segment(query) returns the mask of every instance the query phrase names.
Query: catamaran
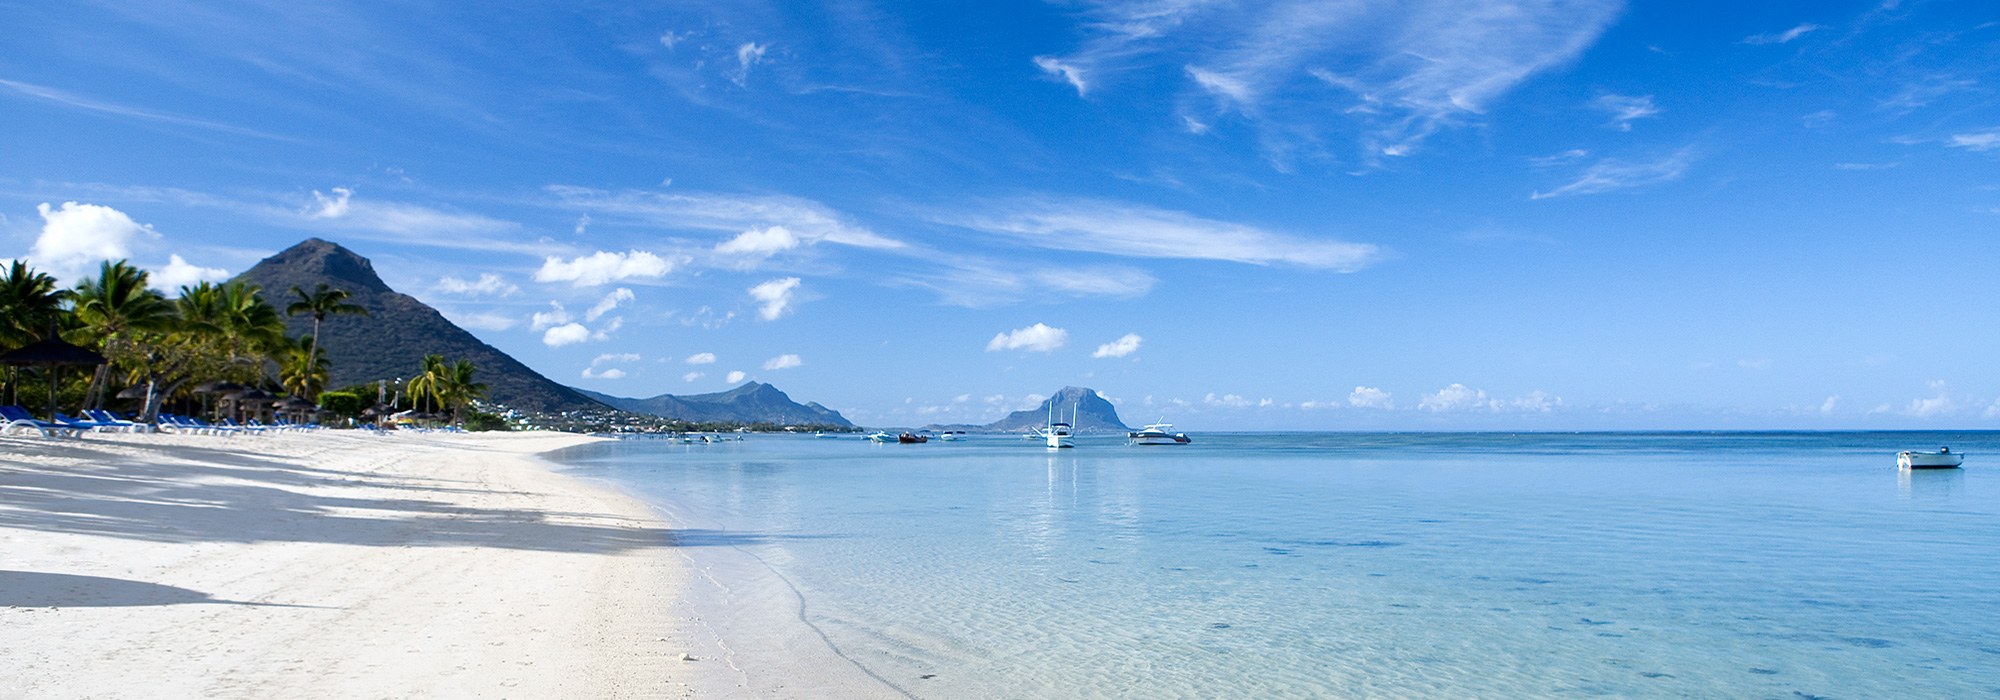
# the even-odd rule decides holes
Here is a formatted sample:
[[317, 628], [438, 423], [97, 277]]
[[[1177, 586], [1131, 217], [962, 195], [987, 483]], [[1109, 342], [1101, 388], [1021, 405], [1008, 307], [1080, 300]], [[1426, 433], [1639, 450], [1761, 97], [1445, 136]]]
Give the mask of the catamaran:
[[[1049, 410], [1049, 421], [1045, 428], [1041, 429], [1038, 433], [1045, 441], [1046, 447], [1053, 449], [1058, 448], [1074, 448], [1074, 440], [1071, 423], [1057, 422], [1053, 419], [1054, 402], [1052, 400]], [[1076, 419], [1076, 410], [1073, 406], [1073, 413], [1072, 422]]]

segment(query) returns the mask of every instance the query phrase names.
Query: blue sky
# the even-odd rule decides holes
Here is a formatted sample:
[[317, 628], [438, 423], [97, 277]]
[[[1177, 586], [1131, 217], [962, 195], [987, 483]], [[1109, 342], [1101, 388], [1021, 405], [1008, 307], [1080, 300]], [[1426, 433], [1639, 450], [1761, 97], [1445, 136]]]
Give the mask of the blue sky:
[[2000, 235], [2000, 7], [1978, 2], [1722, 3], [1448, 0], [1418, 2], [680, 3], [662, 6], [574, 3], [161, 2], [9, 4], [10, 40], [0, 47], [0, 251], [71, 277], [95, 256], [126, 256], [174, 283], [233, 274], [309, 235], [337, 241], [374, 260], [384, 277], [555, 380], [624, 396], [714, 392], [756, 378], [875, 426], [991, 420], [1067, 384], [1099, 388], [1132, 423], [1163, 417], [1188, 429], [1643, 429], [2000, 427], [2000, 365], [1994, 362]]

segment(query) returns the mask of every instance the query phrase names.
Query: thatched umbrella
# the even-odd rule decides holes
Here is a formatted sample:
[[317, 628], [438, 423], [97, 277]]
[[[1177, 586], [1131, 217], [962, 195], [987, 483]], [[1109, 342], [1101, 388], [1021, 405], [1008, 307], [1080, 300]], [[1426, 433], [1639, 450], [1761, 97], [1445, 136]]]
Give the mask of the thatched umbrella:
[[13, 365], [42, 365], [48, 367], [50, 376], [49, 419], [54, 420], [56, 409], [57, 377], [56, 368], [61, 365], [104, 365], [109, 361], [101, 354], [63, 341], [53, 333], [48, 337], [0, 356], [0, 364]]
[[300, 421], [304, 422], [303, 414], [317, 408], [315, 403], [298, 396], [290, 396], [277, 402], [274, 406], [274, 410], [301, 415]]

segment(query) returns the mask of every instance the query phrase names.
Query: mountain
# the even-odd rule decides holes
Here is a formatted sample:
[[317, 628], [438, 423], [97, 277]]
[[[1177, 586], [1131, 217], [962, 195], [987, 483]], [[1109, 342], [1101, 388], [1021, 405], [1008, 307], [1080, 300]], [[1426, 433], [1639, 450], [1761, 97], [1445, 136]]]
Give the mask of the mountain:
[[[1000, 420], [980, 427], [981, 430], [1000, 432], [1023, 432], [1044, 426], [1048, 421], [1052, 405], [1054, 409], [1055, 421], [1070, 422], [1077, 432], [1126, 432], [1130, 430], [1119, 418], [1113, 405], [1090, 388], [1066, 387], [1034, 409], [1015, 412]], [[1072, 408], [1076, 412], [1072, 420]]]
[[[262, 261], [232, 280], [261, 286], [265, 300], [281, 310], [295, 299], [290, 290], [294, 285], [309, 292], [322, 282], [350, 293], [349, 302], [366, 308], [371, 315], [329, 315], [321, 325], [321, 348], [330, 362], [332, 387], [409, 377], [417, 371], [425, 354], [442, 353], [448, 360], [469, 359], [477, 366], [476, 380], [488, 384], [488, 399], [521, 410], [547, 412], [605, 408], [602, 404], [568, 387], [552, 381], [463, 330], [417, 299], [394, 291], [379, 278], [369, 260], [333, 243], [313, 237]], [[303, 314], [286, 318], [288, 335], [294, 337], [312, 333], [312, 316]]]
[[623, 398], [585, 390], [577, 390], [586, 395], [618, 409], [693, 422], [771, 423], [783, 425], [804, 425], [815, 424], [853, 427], [851, 423], [837, 412], [812, 402], [800, 405], [774, 386], [753, 381], [728, 391], [709, 394], [681, 396], [666, 394], [646, 399]]

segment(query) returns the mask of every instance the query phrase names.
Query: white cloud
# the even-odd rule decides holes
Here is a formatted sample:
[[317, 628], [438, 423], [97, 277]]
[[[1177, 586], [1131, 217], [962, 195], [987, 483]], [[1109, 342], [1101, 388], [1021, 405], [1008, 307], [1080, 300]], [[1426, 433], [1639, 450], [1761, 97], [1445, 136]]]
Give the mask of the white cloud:
[[695, 365], [702, 364], [711, 364], [716, 362], [716, 356], [712, 353], [705, 352], [689, 356], [683, 361], [687, 364]]
[[1275, 263], [1352, 272], [1374, 262], [1382, 254], [1378, 246], [1277, 234], [1246, 225], [1210, 220], [1184, 213], [1135, 204], [1085, 199], [1035, 198], [1004, 203], [991, 213], [942, 218], [942, 222], [982, 231], [1009, 235], [1039, 247], [1139, 257], [1219, 260], [1263, 265]]
[[447, 276], [440, 279], [435, 288], [439, 291], [451, 294], [509, 296], [520, 292], [519, 287], [504, 280], [500, 275], [492, 273], [482, 273], [475, 282]]
[[1085, 79], [1081, 68], [1050, 56], [1036, 56], [1032, 59], [1036, 66], [1049, 75], [1060, 78], [1075, 88], [1080, 98], [1087, 94], [1089, 87]]
[[588, 321], [594, 321], [605, 314], [617, 308], [624, 303], [635, 299], [634, 293], [629, 289], [621, 287], [606, 296], [586, 312], [584, 319]]
[[1964, 407], [1944, 380], [1934, 380], [1926, 384], [1935, 393], [1934, 397], [1913, 399], [1901, 413], [1910, 416], [1920, 418], [1930, 418], [1935, 416], [1956, 414]]
[[1210, 393], [1205, 396], [1203, 402], [1208, 405], [1227, 408], [1241, 408], [1251, 406], [1253, 402], [1240, 396], [1231, 394], [1218, 397], [1215, 393]]
[[613, 317], [606, 324], [591, 334], [590, 339], [598, 341], [602, 341], [609, 340], [610, 336], [621, 328], [623, 323], [622, 317]]
[[578, 257], [567, 262], [556, 256], [547, 257], [543, 266], [534, 273], [534, 280], [542, 282], [556, 282], [567, 281], [580, 288], [640, 277], [660, 278], [674, 269], [671, 261], [646, 251], [633, 250], [628, 253], [599, 251], [591, 255]]
[[1019, 403], [1016, 410], [1026, 410], [1040, 407], [1050, 397], [1035, 393], [1031, 393], [1022, 397]]
[[796, 291], [802, 281], [794, 276], [765, 282], [748, 289], [748, 293], [760, 303], [759, 313], [761, 318], [767, 321], [775, 320], [791, 310]]
[[1693, 162], [1694, 156], [1691, 148], [1685, 148], [1658, 161], [1647, 163], [1630, 163], [1613, 159], [1604, 159], [1587, 169], [1576, 181], [1546, 193], [1534, 192], [1530, 199], [1540, 199], [1582, 194], [1595, 194], [1671, 181], [1679, 178]]
[[708, 193], [663, 193], [644, 191], [609, 192], [568, 186], [552, 186], [547, 189], [569, 206], [594, 210], [601, 214], [616, 214], [663, 228], [740, 232], [773, 226], [783, 226], [787, 232], [806, 243], [823, 241], [866, 248], [885, 249], [905, 248], [907, 244], [877, 235], [865, 227], [853, 223], [837, 212], [815, 201], [781, 195], [735, 195]]
[[586, 233], [588, 227], [592, 220], [588, 213], [585, 213], [580, 216], [573, 230], [573, 235], [581, 236]]
[[1836, 410], [1837, 405], [1841, 398], [1838, 394], [1828, 397], [1819, 408], [1819, 412], [1823, 415], [1832, 415]]
[[745, 372], [739, 371], [730, 371], [725, 378], [726, 383], [733, 384], [739, 383], [745, 379], [747, 375]]
[[762, 368], [766, 370], [779, 370], [798, 367], [802, 365], [802, 360], [797, 354], [786, 354], [771, 359], [764, 363]]
[[547, 312], [537, 312], [531, 316], [531, 330], [540, 331], [555, 326], [569, 323], [574, 319], [558, 301], [549, 301], [552, 310]]
[[962, 394], [952, 399], [952, 403], [966, 403], [970, 401], [972, 395], [968, 394]]
[[752, 42], [747, 42], [737, 47], [736, 54], [739, 64], [739, 71], [731, 80], [739, 86], [745, 85], [750, 68], [755, 65], [761, 63], [768, 47]]
[[550, 347], [559, 347], [584, 342], [590, 339], [591, 332], [579, 323], [569, 323], [564, 325], [555, 326], [547, 329], [543, 336], [543, 342]]
[[347, 216], [351, 210], [352, 190], [345, 188], [336, 187], [330, 189], [334, 194], [330, 197], [315, 190], [311, 191], [315, 202], [300, 212], [308, 218], [319, 219], [337, 219]]
[[743, 259], [746, 266], [770, 257], [775, 254], [796, 248], [802, 245], [801, 239], [782, 226], [772, 226], [761, 229], [753, 229], [747, 230], [728, 240], [716, 245], [714, 251], [719, 254], [739, 257]]
[[[1160, 70], [1177, 65], [1187, 78], [1190, 90], [1226, 99], [1220, 111], [1235, 110], [1264, 129], [1266, 145], [1318, 127], [1332, 113], [1360, 123], [1363, 149], [1372, 156], [1409, 154], [1429, 134], [1478, 116], [1494, 101], [1530, 76], [1574, 60], [1592, 45], [1623, 9], [1623, 0], [1367, 0], [1237, 3], [1214, 0], [1088, 0], [1080, 3], [1086, 41], [1077, 51], [1051, 58], [1090, 76], [1094, 85], [1106, 82], [1122, 70]], [[1342, 93], [1301, 86], [1301, 78], [1315, 75]], [[1162, 53], [1181, 61], [1145, 56]]]
[[590, 366], [594, 368], [603, 364], [618, 362], [637, 362], [641, 360], [641, 355], [634, 353], [604, 353], [593, 359]]
[[464, 328], [469, 328], [498, 331], [508, 330], [518, 324], [518, 319], [502, 314], [487, 312], [480, 313], [450, 313], [446, 315], [454, 324]]
[[1767, 33], [1750, 36], [1743, 39], [1741, 43], [1757, 45], [1770, 44], [1776, 43], [1780, 44], [1787, 43], [1807, 33], [1829, 27], [1808, 23], [1803, 23], [1791, 29], [1781, 33]]
[[628, 375], [623, 370], [615, 368], [608, 369], [601, 372], [594, 372], [593, 368], [585, 368], [582, 372], [581, 376], [585, 379], [607, 379], [611, 380], [620, 379]]
[[1978, 153], [2000, 148], [2000, 128], [1985, 130], [1987, 131], [1951, 135], [1948, 145], [1964, 148]]
[[1136, 334], [1129, 333], [1110, 343], [1100, 345], [1092, 355], [1093, 358], [1120, 358], [1128, 356], [1135, 352], [1140, 348], [1143, 338]]
[[1652, 95], [1636, 96], [1624, 96], [1613, 94], [1600, 95], [1592, 105], [1613, 115], [1611, 125], [1621, 131], [1630, 131], [1632, 120], [1657, 116], [1661, 112], [1654, 104]]
[[99, 262], [131, 258], [131, 245], [138, 240], [161, 238], [150, 226], [137, 223], [124, 213], [106, 206], [65, 202], [59, 209], [42, 202], [37, 208], [45, 223], [27, 257], [35, 266], [69, 284], [85, 276], [93, 275]]
[[1352, 406], [1367, 408], [1393, 408], [1394, 404], [1391, 398], [1391, 394], [1380, 389], [1361, 386], [1357, 386], [1349, 395], [1348, 401]]
[[226, 280], [231, 276], [226, 270], [219, 268], [205, 268], [188, 263], [180, 255], [172, 254], [167, 266], [150, 272], [149, 281], [152, 287], [176, 295], [179, 287], [196, 284], [200, 282], [218, 282]]
[[1422, 396], [1418, 408], [1436, 412], [1489, 408], [1490, 401], [1484, 391], [1469, 388], [1462, 384], [1454, 383], [1434, 394], [1426, 394]]
[[990, 341], [986, 348], [987, 352], [1020, 349], [1032, 352], [1050, 352], [1066, 344], [1068, 337], [1067, 330], [1054, 328], [1038, 322], [1032, 326], [998, 334]]
[[689, 372], [682, 377], [685, 382], [692, 382], [705, 376], [705, 373], [699, 372]]

